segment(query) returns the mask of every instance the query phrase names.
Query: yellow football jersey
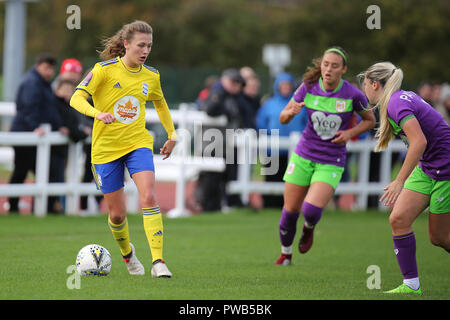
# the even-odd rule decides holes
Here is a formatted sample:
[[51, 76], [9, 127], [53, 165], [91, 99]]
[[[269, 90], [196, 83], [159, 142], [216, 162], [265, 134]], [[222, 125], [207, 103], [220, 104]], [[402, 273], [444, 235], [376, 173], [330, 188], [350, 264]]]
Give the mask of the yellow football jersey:
[[[174, 139], [175, 131], [168, 107], [161, 89], [159, 72], [154, 68], [144, 65], [134, 69], [127, 66], [119, 56], [110, 60], [96, 63], [93, 69], [77, 87], [76, 90], [83, 90], [91, 95], [95, 109], [84, 111], [74, 106], [79, 111], [94, 117], [94, 122], [92, 137], [92, 163], [101, 164], [113, 161], [136, 149], [144, 147], [153, 149], [153, 138], [145, 127], [145, 109], [147, 101], [153, 101], [161, 121], [168, 134], [168, 139]], [[105, 124], [95, 118], [95, 116], [99, 111], [112, 113], [116, 119], [112, 124]]]

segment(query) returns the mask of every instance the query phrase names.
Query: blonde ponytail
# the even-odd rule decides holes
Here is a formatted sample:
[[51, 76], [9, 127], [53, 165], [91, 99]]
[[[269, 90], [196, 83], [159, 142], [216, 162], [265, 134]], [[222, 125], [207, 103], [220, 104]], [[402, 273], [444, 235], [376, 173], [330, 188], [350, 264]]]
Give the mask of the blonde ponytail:
[[363, 79], [365, 78], [371, 81], [376, 81], [380, 83], [384, 90], [376, 106], [379, 108], [380, 120], [380, 125], [374, 137], [379, 139], [374, 151], [381, 151], [387, 148], [388, 144], [394, 137], [393, 129], [388, 119], [387, 110], [387, 106], [392, 95], [394, 93], [400, 89], [403, 78], [403, 72], [400, 68], [396, 68], [391, 62], [381, 62], [373, 65], [365, 72], [360, 74], [359, 77]]

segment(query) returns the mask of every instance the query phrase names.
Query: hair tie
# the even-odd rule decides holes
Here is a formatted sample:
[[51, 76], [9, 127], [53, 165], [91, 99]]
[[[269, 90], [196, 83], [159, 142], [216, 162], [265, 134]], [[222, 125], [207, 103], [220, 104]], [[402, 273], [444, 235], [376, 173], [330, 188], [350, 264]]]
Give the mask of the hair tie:
[[330, 48], [325, 51], [324, 54], [329, 52], [333, 52], [338, 54], [341, 55], [346, 65], [347, 63], [347, 58], [345, 54], [344, 55], [343, 51], [333, 47], [334, 48]]

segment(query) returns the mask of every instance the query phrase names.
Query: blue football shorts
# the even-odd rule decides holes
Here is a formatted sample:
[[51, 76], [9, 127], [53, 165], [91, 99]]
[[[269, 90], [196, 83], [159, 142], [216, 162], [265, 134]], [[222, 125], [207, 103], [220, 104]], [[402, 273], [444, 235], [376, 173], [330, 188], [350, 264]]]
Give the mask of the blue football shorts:
[[125, 167], [127, 168], [131, 177], [135, 173], [143, 171], [154, 171], [153, 153], [151, 149], [147, 148], [139, 148], [111, 162], [100, 164], [93, 164], [92, 167], [93, 174], [97, 189], [104, 193], [110, 193], [118, 190], [124, 187], [124, 181]]

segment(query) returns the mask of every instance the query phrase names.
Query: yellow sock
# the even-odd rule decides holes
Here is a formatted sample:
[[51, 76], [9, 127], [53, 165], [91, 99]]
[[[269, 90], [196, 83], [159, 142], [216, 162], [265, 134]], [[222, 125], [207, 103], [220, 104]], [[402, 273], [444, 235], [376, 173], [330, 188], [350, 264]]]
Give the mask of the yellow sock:
[[129, 234], [127, 219], [125, 217], [125, 220], [120, 224], [113, 224], [108, 216], [108, 224], [111, 231], [113, 235], [113, 237], [119, 245], [122, 256], [125, 256], [131, 253], [130, 239]]
[[143, 216], [143, 223], [146, 236], [149, 244], [153, 262], [159, 259], [163, 260], [162, 250], [163, 252], [163, 226], [162, 215], [159, 206], [156, 206], [152, 208], [142, 208]]

